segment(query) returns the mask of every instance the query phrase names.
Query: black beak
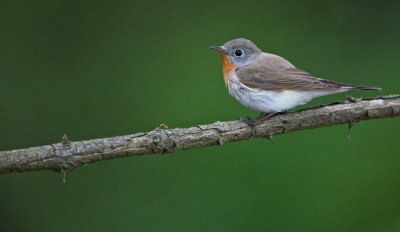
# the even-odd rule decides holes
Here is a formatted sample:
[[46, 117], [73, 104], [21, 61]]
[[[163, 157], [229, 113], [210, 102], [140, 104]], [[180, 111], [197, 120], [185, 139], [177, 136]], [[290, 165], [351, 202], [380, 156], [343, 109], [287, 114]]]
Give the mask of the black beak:
[[221, 46], [211, 46], [209, 47], [219, 53], [223, 54], [227, 54], [227, 51]]

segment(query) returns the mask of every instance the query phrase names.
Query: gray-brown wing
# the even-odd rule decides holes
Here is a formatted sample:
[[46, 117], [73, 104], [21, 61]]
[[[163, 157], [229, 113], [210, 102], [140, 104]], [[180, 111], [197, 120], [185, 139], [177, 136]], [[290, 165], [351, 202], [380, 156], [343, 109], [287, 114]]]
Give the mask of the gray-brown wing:
[[[309, 90], [334, 90], [342, 87], [342, 84], [322, 79], [317, 78], [302, 70], [296, 68], [291, 64], [282, 58], [277, 56], [268, 56], [261, 59], [257, 59], [257, 62], [252, 63], [256, 65], [248, 65], [237, 70], [237, 74], [241, 82], [248, 87], [253, 88], [275, 91], [292, 90], [304, 91]], [[282, 60], [286, 61], [287, 63], [282, 62]]]
[[298, 69], [287, 69], [280, 72], [274, 72], [266, 71], [254, 72], [254, 70], [243, 70], [245, 71], [238, 70], [238, 76], [241, 82], [245, 85], [251, 88], [255, 88], [259, 89], [276, 91], [289, 90], [307, 91], [308, 90], [332, 90], [336, 89], [341, 88], [341, 84], [330, 81], [317, 78], [306, 72]]

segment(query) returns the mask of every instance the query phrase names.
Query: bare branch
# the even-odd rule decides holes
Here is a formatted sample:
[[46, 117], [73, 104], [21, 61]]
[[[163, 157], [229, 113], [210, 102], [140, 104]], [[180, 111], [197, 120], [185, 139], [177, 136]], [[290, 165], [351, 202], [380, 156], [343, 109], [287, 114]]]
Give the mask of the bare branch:
[[[230, 121], [226, 122], [217, 122], [207, 125], [201, 125], [189, 128], [165, 129], [157, 129], [149, 132], [108, 138], [71, 142], [65, 135], [60, 143], [25, 149], [6, 151], [0, 152], [0, 173], [19, 172], [48, 169], [64, 173], [82, 165], [108, 159], [147, 154], [160, 154], [173, 152], [186, 149], [216, 145], [221, 145], [225, 143], [249, 139], [251, 138], [251, 128], [239, 121]], [[351, 125], [355, 122], [363, 120], [400, 116], [400, 95], [395, 96], [388, 96], [365, 100], [350, 99], [346, 102], [332, 104], [276, 116], [256, 127], [257, 136], [271, 139], [273, 135], [287, 133], [300, 130], [316, 128], [340, 124], [347, 124]]]

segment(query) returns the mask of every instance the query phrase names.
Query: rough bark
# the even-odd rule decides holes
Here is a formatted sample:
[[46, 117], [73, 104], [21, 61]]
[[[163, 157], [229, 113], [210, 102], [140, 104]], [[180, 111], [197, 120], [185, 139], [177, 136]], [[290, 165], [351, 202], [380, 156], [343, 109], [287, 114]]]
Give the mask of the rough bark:
[[[121, 157], [149, 154], [158, 154], [169, 153], [181, 150], [216, 145], [221, 145], [225, 143], [249, 139], [251, 138], [251, 128], [245, 124], [238, 121], [218, 122], [206, 125], [200, 125], [188, 128], [166, 129], [156, 129], [150, 132], [83, 141], [70, 142], [66, 137], [59, 143], [37, 147], [0, 152], [0, 173], [19, 172], [38, 170], [54, 170], [64, 173], [82, 165], [99, 161]], [[327, 105], [276, 116], [255, 127], [258, 137], [270, 138], [274, 135], [309, 129], [341, 124], [350, 124], [363, 120], [383, 118], [400, 116], [400, 95], [382, 97], [366, 100], [354, 99], [344, 102]]]

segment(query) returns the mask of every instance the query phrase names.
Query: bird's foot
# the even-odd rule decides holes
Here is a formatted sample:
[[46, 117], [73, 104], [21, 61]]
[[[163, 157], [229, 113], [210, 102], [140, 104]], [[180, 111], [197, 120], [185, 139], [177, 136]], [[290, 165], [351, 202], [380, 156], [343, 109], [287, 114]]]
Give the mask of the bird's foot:
[[251, 138], [254, 138], [256, 135], [256, 129], [255, 127], [259, 125], [265, 121], [280, 113], [281, 112], [274, 112], [272, 113], [263, 113], [258, 117], [252, 118], [248, 117], [244, 118], [240, 118], [240, 122], [247, 124], [251, 129]]
[[247, 117], [245, 118], [240, 118], [240, 122], [244, 123], [251, 128], [251, 138], [254, 138], [256, 135], [256, 131], [255, 127], [261, 123], [258, 120], [258, 118], [253, 118]]

